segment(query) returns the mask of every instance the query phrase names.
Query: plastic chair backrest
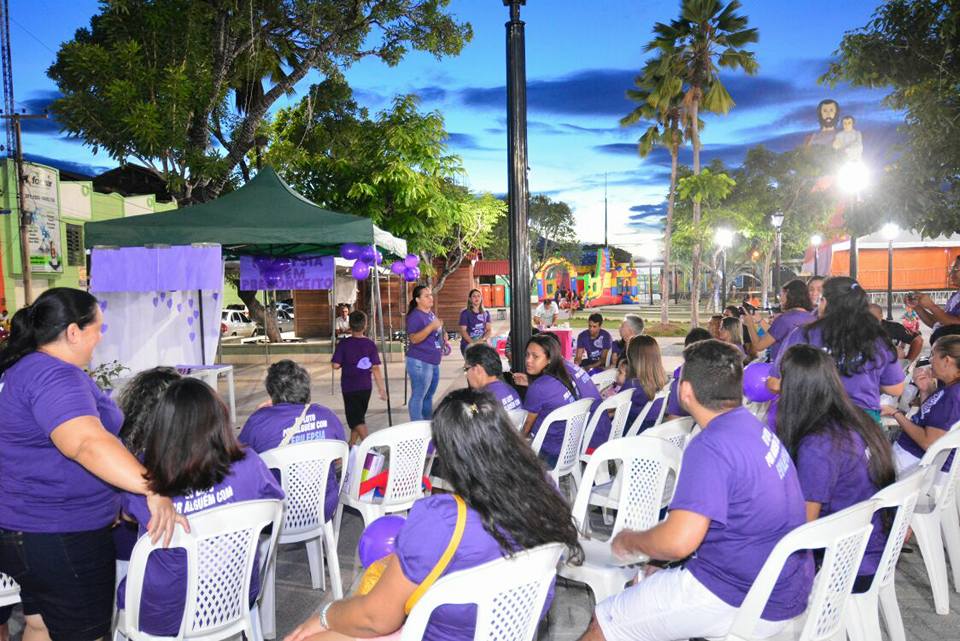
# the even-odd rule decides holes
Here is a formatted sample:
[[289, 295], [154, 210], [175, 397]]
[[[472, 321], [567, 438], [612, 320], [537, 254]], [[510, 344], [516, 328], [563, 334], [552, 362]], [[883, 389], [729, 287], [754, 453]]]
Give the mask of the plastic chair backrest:
[[512, 557], [499, 559], [468, 569], [452, 573], [441, 578], [427, 591], [411, 612], [402, 628], [401, 641], [421, 641], [431, 616], [437, 608], [445, 605], [477, 604], [476, 628], [473, 638], [491, 641], [533, 641], [563, 547], [560, 543], [552, 543], [518, 553]]
[[650, 436], [664, 439], [672, 443], [683, 451], [692, 437], [692, 432], [695, 424], [692, 417], [681, 417], [660, 424], [650, 428], [642, 433], [643, 436]]
[[0, 572], [0, 607], [14, 604], [20, 602], [20, 588], [16, 581], [10, 576]]
[[789, 556], [796, 551], [825, 549], [823, 562], [813, 585], [803, 626], [797, 641], [823, 641], [836, 638], [844, 631], [844, 615], [872, 528], [871, 519], [878, 506], [873, 500], [867, 500], [834, 514], [801, 525], [783, 537], [770, 553], [738, 611], [727, 637], [728, 641], [754, 639], [754, 630]]
[[608, 439], [612, 440], [621, 437], [628, 417], [634, 390], [630, 389], [620, 392], [602, 401], [592, 412], [582, 440], [581, 456], [585, 456], [589, 444], [592, 439], [602, 415], [609, 410], [615, 410]]
[[[240, 632], [250, 633], [250, 584], [260, 536], [268, 527], [272, 527], [268, 557], [273, 554], [282, 516], [283, 504], [280, 500], [258, 500], [234, 503], [211, 509], [190, 517], [190, 534], [177, 526], [169, 547], [185, 549], [187, 565], [187, 587], [184, 611], [178, 638], [224, 638]], [[154, 638], [139, 631], [140, 598], [149, 554], [162, 548], [162, 541], [155, 544], [145, 535], [139, 539], [132, 551], [127, 578], [125, 608], [122, 613], [124, 635], [133, 641], [146, 641]], [[261, 580], [265, 575], [264, 569], [270, 561], [260, 558]]]
[[[933, 467], [938, 470], [942, 468], [950, 454], [957, 452], [960, 448], [960, 421], [952, 425], [947, 433], [928, 447], [920, 463], [920, 468]], [[936, 491], [937, 510], [955, 509], [953, 498], [956, 490], [957, 480], [960, 473], [960, 462], [957, 461], [958, 455], [954, 453], [954, 458], [944, 481], [931, 488], [931, 492]]]
[[522, 429], [525, 424], [528, 412], [521, 408], [517, 409], [509, 410], [507, 412], [511, 422], [518, 431]]
[[590, 408], [594, 399], [587, 398], [578, 400], [556, 409], [549, 413], [542, 423], [532, 444], [533, 451], [539, 453], [550, 426], [557, 422], [564, 423], [564, 434], [556, 465], [550, 472], [556, 482], [559, 477], [571, 472], [575, 466], [579, 464], [582, 438], [590, 415]]
[[612, 385], [616, 382], [617, 373], [617, 369], [605, 369], [604, 371], [593, 374], [590, 377], [593, 382], [601, 392]]
[[[294, 444], [272, 449], [261, 454], [261, 458], [269, 468], [280, 470], [282, 487], [285, 494], [282, 533], [285, 537], [298, 535], [321, 534], [325, 522], [330, 515], [325, 515], [325, 503], [330, 469], [332, 463], [339, 461], [345, 474], [349, 449], [345, 442], [337, 440], [317, 440]], [[342, 482], [342, 477], [337, 490], [337, 496]]]
[[891, 524], [883, 554], [878, 564], [878, 568], [871, 589], [885, 586], [893, 582], [897, 563], [920, 494], [934, 479], [932, 467], [925, 470], [917, 470], [899, 482], [894, 483], [879, 491], [872, 497], [877, 509], [888, 508], [897, 508], [896, 514]]
[[359, 500], [362, 464], [368, 452], [374, 448], [389, 448], [389, 464], [386, 487], [381, 505], [385, 506], [406, 503], [421, 498], [423, 494], [422, 481], [427, 461], [427, 454], [432, 437], [430, 421], [423, 420], [405, 423], [382, 429], [372, 433], [360, 443], [353, 455], [358, 463], [356, 474], [351, 474], [349, 496]]
[[634, 423], [627, 428], [625, 436], [637, 436], [641, 426], [647, 418], [655, 404], [659, 401], [658, 416], [652, 425], [659, 425], [661, 422], [665, 413], [669, 391], [669, 385], [656, 394], [653, 399], [647, 402], [644, 407], [634, 421]]
[[682, 450], [666, 440], [643, 435], [634, 437], [625, 437], [605, 443], [595, 450], [584, 472], [573, 507], [573, 517], [580, 531], [586, 533], [589, 503], [597, 473], [606, 468], [609, 461], [621, 461], [615, 482], [620, 485], [616, 519], [611, 535], [615, 536], [621, 529], [640, 530], [648, 529], [659, 523], [661, 511], [672, 497], [667, 495], [671, 477], [675, 479], [679, 475], [682, 458]]

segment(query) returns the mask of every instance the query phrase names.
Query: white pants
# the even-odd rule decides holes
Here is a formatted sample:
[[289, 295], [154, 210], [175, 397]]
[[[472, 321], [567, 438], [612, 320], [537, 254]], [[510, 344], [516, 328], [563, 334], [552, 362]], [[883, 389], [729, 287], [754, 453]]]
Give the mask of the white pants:
[[[608, 598], [597, 605], [595, 614], [606, 641], [685, 641], [692, 637], [723, 637], [728, 633], [738, 609], [722, 601], [705, 587], [687, 570], [680, 567], [656, 572], [618, 595]], [[790, 620], [777, 622], [762, 621], [758, 624], [754, 639], [774, 636], [790, 624]]]
[[905, 449], [898, 443], [894, 443], [892, 449], [893, 457], [898, 479], [904, 478], [917, 469], [921, 460]]

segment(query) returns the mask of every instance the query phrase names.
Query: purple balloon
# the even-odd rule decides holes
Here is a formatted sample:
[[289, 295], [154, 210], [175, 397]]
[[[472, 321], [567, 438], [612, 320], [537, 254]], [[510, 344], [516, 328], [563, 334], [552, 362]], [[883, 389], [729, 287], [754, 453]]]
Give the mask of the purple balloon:
[[390, 268], [391, 272], [399, 276], [403, 274], [406, 268], [406, 266], [403, 261], [396, 261], [392, 263]]
[[770, 363], [752, 363], [745, 368], [743, 374], [743, 393], [749, 401], [759, 403], [769, 401], [776, 397], [767, 387], [766, 382], [770, 375], [772, 366]]
[[359, 256], [359, 260], [360, 260], [369, 265], [375, 264], [377, 252], [373, 246], [363, 246], [360, 250]]
[[411, 267], [407, 266], [404, 271], [404, 277], [407, 282], [413, 282], [418, 280], [420, 276], [420, 272], [419, 268], [415, 266]]
[[381, 265], [383, 262], [383, 256], [381, 252], [377, 251], [375, 252], [376, 256], [376, 261], [375, 261], [377, 265]]
[[351, 243], [347, 243], [342, 246], [340, 253], [341, 257], [345, 259], [350, 260], [356, 259], [359, 255], [361, 250], [357, 244]]
[[357, 260], [354, 264], [351, 271], [353, 277], [358, 280], [365, 280], [368, 276], [371, 269], [369, 265], [359, 260]]
[[409, 268], [413, 268], [419, 266], [420, 258], [414, 254], [407, 254], [404, 260], [404, 264]]
[[388, 515], [377, 519], [367, 526], [361, 535], [358, 544], [358, 555], [363, 566], [368, 567], [377, 561], [393, 553], [396, 547], [396, 538], [405, 521], [404, 517], [397, 515]]

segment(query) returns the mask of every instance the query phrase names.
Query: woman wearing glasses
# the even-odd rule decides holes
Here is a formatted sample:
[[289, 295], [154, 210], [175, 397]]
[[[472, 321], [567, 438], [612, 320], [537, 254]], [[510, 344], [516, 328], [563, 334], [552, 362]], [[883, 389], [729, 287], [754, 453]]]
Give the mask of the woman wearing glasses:
[[906, 297], [905, 302], [907, 308], [915, 311], [923, 323], [934, 330], [930, 338], [931, 345], [943, 335], [960, 334], [960, 255], [957, 255], [948, 271], [948, 285], [956, 291], [952, 294], [943, 308], [936, 304], [927, 293], [913, 292]]

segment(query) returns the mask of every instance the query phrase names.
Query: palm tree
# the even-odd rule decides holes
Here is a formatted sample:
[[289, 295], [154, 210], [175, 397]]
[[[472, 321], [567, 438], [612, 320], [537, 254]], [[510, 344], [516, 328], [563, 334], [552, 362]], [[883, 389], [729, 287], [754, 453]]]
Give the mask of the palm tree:
[[638, 140], [638, 152], [641, 157], [646, 157], [656, 145], [662, 145], [669, 151], [671, 158], [670, 184], [667, 201], [667, 213], [664, 229], [664, 257], [660, 280], [661, 302], [661, 324], [669, 323], [668, 305], [670, 293], [671, 238], [676, 192], [679, 148], [689, 137], [690, 125], [683, 99], [680, 69], [670, 67], [669, 62], [658, 57], [646, 63], [642, 72], [635, 80], [636, 89], [626, 91], [628, 97], [641, 104], [620, 120], [621, 126], [629, 126], [641, 121], [652, 122]]
[[[748, 17], [737, 13], [741, 6], [739, 0], [732, 0], [725, 6], [718, 0], [681, 0], [681, 17], [667, 24], [657, 23], [654, 27], [654, 40], [646, 46], [648, 51], [657, 50], [664, 65], [680, 67], [683, 90], [683, 102], [689, 113], [694, 175], [699, 175], [701, 170], [700, 153], [699, 114], [701, 110], [725, 115], [735, 104], [719, 77], [719, 68], [740, 69], [753, 76], [759, 67], [754, 54], [743, 47], [758, 41], [757, 29], [747, 27]], [[694, 327], [699, 323], [699, 300], [701, 245], [698, 241], [693, 247], [691, 292], [691, 316]], [[693, 202], [693, 226], [699, 227], [701, 215], [701, 203]]]

